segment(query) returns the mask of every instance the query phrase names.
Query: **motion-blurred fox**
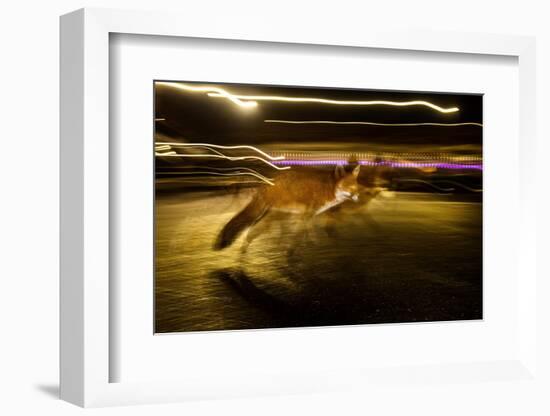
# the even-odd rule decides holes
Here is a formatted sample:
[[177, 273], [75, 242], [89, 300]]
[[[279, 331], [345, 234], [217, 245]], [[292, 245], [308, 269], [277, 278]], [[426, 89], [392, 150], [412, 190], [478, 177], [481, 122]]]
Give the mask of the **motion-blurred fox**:
[[325, 212], [331, 210], [347, 201], [358, 202], [360, 186], [357, 179], [360, 172], [360, 165], [356, 166], [351, 172], [346, 172], [342, 165], [338, 165], [334, 171], [328, 172], [291, 170], [281, 173], [277, 178], [274, 185], [261, 188], [246, 207], [232, 218], [222, 229], [215, 242], [214, 249], [219, 250], [230, 246], [242, 232], [258, 223], [272, 210], [282, 211], [302, 215], [305, 220]]

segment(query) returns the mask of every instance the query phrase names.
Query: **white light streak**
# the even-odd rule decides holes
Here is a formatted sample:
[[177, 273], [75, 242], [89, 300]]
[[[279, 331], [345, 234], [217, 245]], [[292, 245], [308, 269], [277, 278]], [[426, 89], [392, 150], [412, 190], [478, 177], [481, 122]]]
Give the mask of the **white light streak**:
[[161, 142], [157, 142], [156, 145], [168, 145], [172, 147], [193, 147], [214, 148], [225, 149], [229, 150], [244, 149], [252, 150], [257, 153], [270, 160], [280, 160], [284, 159], [284, 156], [275, 157], [268, 154], [253, 146], [245, 145], [228, 146], [211, 144], [207, 143], [183, 143]]
[[[205, 169], [224, 172], [231, 171], [243, 171], [250, 172], [254, 176], [259, 178], [265, 182], [269, 182], [274, 180], [273, 178], [269, 178], [263, 175], [259, 172], [253, 169], [247, 167], [241, 166], [237, 166], [224, 168], [214, 167], [208, 166], [188, 165], [184, 168], [191, 169]], [[190, 174], [184, 171], [175, 171], [171, 172], [157, 172], [161, 174], [168, 173], [175, 174], [179, 173]]]
[[185, 168], [189, 168], [189, 169], [193, 168], [200, 169], [208, 169], [218, 171], [239, 171], [243, 170], [246, 171], [260, 175], [266, 179], [271, 180], [273, 180], [273, 178], [268, 178], [262, 175], [257, 171], [253, 169], [247, 167], [241, 166], [230, 167], [224, 168], [207, 166], [191, 165], [186, 165]]
[[[182, 181], [182, 180], [188, 183], [203, 183], [203, 182], [205, 178], [177, 178], [178, 181]], [[264, 181], [252, 180], [240, 180], [233, 183], [242, 184], [259, 184], [264, 183]], [[173, 180], [173, 178], [166, 178], [166, 177], [161, 180], [168, 181]]]
[[237, 105], [244, 108], [252, 108], [257, 106], [257, 103], [254, 101], [242, 101], [236, 96], [232, 94], [221, 88], [212, 86], [193, 86], [181, 83], [171, 82], [156, 82], [157, 85], [162, 85], [186, 91], [197, 92], [215, 93], [217, 96], [225, 98]]
[[222, 155], [212, 154], [179, 154], [167, 155], [160, 153], [156, 153], [156, 156], [178, 157], [181, 158], [218, 158], [233, 161], [252, 160], [256, 160], [260, 161], [277, 170], [286, 170], [291, 168], [289, 167], [279, 167], [264, 159], [260, 157], [254, 156], [246, 156], [234, 157]]
[[406, 106], [425, 106], [442, 113], [452, 113], [460, 110], [456, 107], [444, 108], [427, 101], [420, 100], [406, 101], [400, 102], [396, 101], [378, 100], [357, 101], [353, 100], [335, 100], [322, 98], [306, 97], [273, 96], [265, 95], [245, 95], [233, 94], [222, 88], [213, 86], [194, 86], [177, 82], [156, 82], [157, 85], [162, 85], [190, 92], [205, 92], [209, 97], [224, 98], [241, 107], [246, 108], [252, 108], [258, 105], [257, 101], [305, 102], [317, 103], [335, 105], [356, 105], [369, 106], [376, 105], [397, 106], [401, 107]]
[[[190, 175], [204, 175], [204, 174], [216, 176], [222, 176], [226, 177], [237, 176], [251, 176], [255, 177], [259, 179], [263, 182], [273, 186], [274, 184], [270, 178], [267, 178], [262, 175], [251, 172], [239, 172], [225, 173], [206, 171], [194, 171], [192, 172], [177, 172], [177, 174]], [[163, 172], [166, 173], [172, 173], [170, 172]]]
[[225, 92], [225, 94], [221, 94], [218, 92], [209, 92], [207, 95], [211, 97], [222, 98], [229, 98], [241, 100], [253, 100], [246, 102], [263, 101], [301, 102], [308, 102], [335, 105], [364, 106], [382, 105], [403, 107], [406, 106], [423, 106], [431, 108], [442, 113], [451, 113], [460, 111], [458, 107], [443, 108], [427, 101], [418, 100], [398, 102], [397, 101], [377, 100], [360, 101], [346, 100], [336, 100], [320, 98], [306, 97], [271, 96], [257, 95], [235, 95]]
[[350, 121], [340, 121], [318, 120], [314, 121], [304, 120], [264, 120], [265, 123], [292, 124], [320, 124], [343, 125], [370, 125], [377, 126], [400, 127], [425, 126], [457, 127], [460, 126], [476, 126], [483, 127], [481, 123], [470, 122], [458, 123], [429, 123], [431, 122], [423, 123], [380, 123], [372, 122]]

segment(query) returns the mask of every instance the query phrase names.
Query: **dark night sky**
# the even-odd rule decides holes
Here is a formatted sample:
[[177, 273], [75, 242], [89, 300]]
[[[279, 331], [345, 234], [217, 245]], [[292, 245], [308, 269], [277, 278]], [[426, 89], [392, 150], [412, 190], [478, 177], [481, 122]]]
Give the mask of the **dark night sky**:
[[264, 123], [264, 119], [301, 120], [362, 121], [385, 123], [454, 123], [471, 122], [482, 123], [482, 96], [478, 95], [341, 89], [264, 86], [240, 84], [184, 83], [188, 85], [221, 87], [234, 94], [259, 95], [274, 95], [324, 98], [336, 100], [381, 100], [400, 101], [425, 100], [442, 107], [458, 107], [461, 111], [454, 113], [440, 113], [430, 108], [418, 106], [403, 107], [383, 106], [344, 106], [315, 103], [296, 103], [269, 101], [259, 101], [256, 108], [244, 110], [225, 99], [209, 97], [203, 92], [189, 92], [157, 84], [155, 88], [155, 118], [166, 118], [156, 123], [156, 133], [176, 140], [199, 141], [220, 144], [247, 144], [256, 145], [278, 143], [306, 144], [329, 142], [355, 143], [360, 145], [407, 146], [421, 145], [430, 146], [462, 146], [481, 149], [482, 129], [476, 126], [444, 127], [425, 126], [419, 127], [396, 127], [353, 125], [291, 125]]

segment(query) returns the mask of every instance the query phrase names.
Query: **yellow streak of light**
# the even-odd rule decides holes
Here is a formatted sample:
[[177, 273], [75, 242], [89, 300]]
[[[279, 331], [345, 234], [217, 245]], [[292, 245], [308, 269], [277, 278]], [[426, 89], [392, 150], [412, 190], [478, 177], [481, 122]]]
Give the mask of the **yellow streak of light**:
[[367, 122], [353, 121], [331, 121], [327, 120], [307, 121], [279, 120], [264, 120], [265, 123], [294, 124], [324, 124], [347, 125], [362, 125], [385, 126], [393, 127], [410, 126], [439, 126], [446, 127], [469, 126], [477, 126], [481, 127], [484, 126], [480, 123], [471, 122], [457, 123], [386, 123]]
[[[289, 167], [279, 167], [264, 159], [260, 157], [254, 156], [250, 156], [232, 157], [223, 155], [211, 154], [175, 154], [173, 155], [165, 155], [170, 157], [191, 158], [219, 158], [232, 161], [251, 160], [258, 160], [264, 163], [277, 170], [286, 170], [291, 168]], [[156, 153], [156, 156], [164, 156], [165, 154], [160, 153]]]
[[157, 85], [162, 85], [186, 91], [197, 92], [203, 92], [219, 94], [217, 96], [226, 98], [235, 104], [241, 107], [246, 108], [252, 108], [257, 106], [257, 103], [253, 101], [242, 101], [234, 95], [219, 87], [207, 86], [202, 87], [198, 86], [193, 86], [181, 83], [173, 82], [156, 82]]
[[207, 143], [183, 143], [161, 142], [156, 142], [156, 145], [168, 145], [174, 147], [193, 147], [214, 148], [225, 149], [229, 150], [242, 149], [247, 149], [252, 150], [265, 157], [270, 160], [281, 160], [285, 158], [282, 156], [274, 157], [268, 154], [253, 146], [245, 145], [228, 146], [211, 144]]
[[418, 100], [401, 102], [381, 100], [358, 101], [346, 100], [334, 100], [321, 98], [305, 97], [270, 96], [258, 95], [236, 95], [230, 94], [224, 91], [224, 95], [217, 92], [209, 92], [207, 95], [211, 97], [232, 99], [247, 100], [255, 100], [247, 102], [262, 101], [272, 101], [295, 102], [310, 102], [335, 105], [361, 105], [365, 106], [376, 105], [399, 106], [399, 107], [408, 106], [425, 106], [442, 113], [451, 113], [459, 111], [458, 107], [443, 108], [427, 101]]
[[427, 101], [417, 100], [400, 102], [381, 100], [356, 101], [350, 100], [334, 100], [321, 98], [307, 97], [271, 96], [265, 95], [245, 95], [233, 94], [220, 87], [210, 86], [194, 86], [177, 82], [156, 82], [157, 85], [162, 85], [186, 91], [195, 92], [205, 92], [209, 97], [224, 98], [243, 108], [252, 108], [257, 106], [257, 101], [272, 101], [295, 102], [311, 102], [335, 105], [377, 105], [400, 106], [426, 106], [442, 113], [451, 113], [459, 111], [458, 107], [444, 108]]

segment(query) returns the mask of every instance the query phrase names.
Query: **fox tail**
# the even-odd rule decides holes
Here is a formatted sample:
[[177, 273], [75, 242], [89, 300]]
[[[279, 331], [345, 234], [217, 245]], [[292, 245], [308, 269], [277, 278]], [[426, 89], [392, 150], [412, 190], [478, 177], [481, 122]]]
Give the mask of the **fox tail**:
[[258, 198], [254, 198], [246, 207], [232, 218], [223, 228], [218, 235], [213, 247], [216, 250], [220, 250], [230, 246], [244, 230], [253, 225], [257, 222], [266, 214], [269, 209], [268, 205], [259, 201]]

